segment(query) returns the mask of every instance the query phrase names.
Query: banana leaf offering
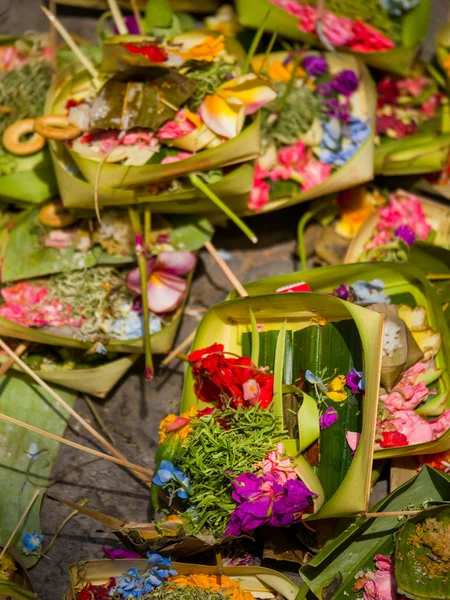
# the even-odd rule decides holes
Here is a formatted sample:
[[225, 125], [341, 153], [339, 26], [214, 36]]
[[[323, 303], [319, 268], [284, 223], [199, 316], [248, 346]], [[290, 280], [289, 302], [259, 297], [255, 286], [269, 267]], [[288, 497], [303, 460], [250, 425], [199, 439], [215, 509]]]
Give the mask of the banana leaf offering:
[[[4, 256], [17, 252], [16, 269], [10, 280], [1, 290], [2, 302], [0, 309], [0, 335], [43, 344], [88, 350], [104, 355], [109, 352], [141, 353], [143, 348], [144, 316], [141, 300], [142, 290], [139, 268], [130, 264], [134, 259], [129, 255], [130, 232], [133, 236], [133, 249], [137, 238], [126, 216], [114, 214], [111, 220], [106, 220], [92, 234], [92, 240], [105, 226], [103, 241], [114, 252], [123, 252], [122, 259], [106, 254], [106, 262], [100, 261], [89, 267], [79, 248], [34, 248], [46, 258], [42, 263], [26, 260], [20, 261], [21, 253], [14, 237]], [[196, 260], [195, 253], [212, 234], [212, 229], [208, 221], [195, 217], [172, 218], [173, 224], [164, 223], [154, 239], [148, 234], [146, 268], [149, 327], [155, 353], [165, 353], [170, 349], [182, 312]], [[44, 239], [28, 228], [19, 233], [20, 239], [29, 240], [24, 249], [31, 253], [34, 245], [57, 233], [57, 240], [77, 238], [81, 228], [75, 229], [44, 230]], [[49, 273], [44, 277], [25, 278], [19, 268]]]
[[[385, 324], [382, 348], [381, 375], [375, 449], [375, 458], [385, 458], [443, 452], [450, 449], [450, 382], [448, 367], [450, 352], [448, 327], [440, 303], [427, 279], [412, 265], [384, 263], [361, 263], [349, 265], [327, 267], [266, 279], [246, 285], [248, 294], [262, 294], [276, 290], [280, 293], [294, 291], [315, 291], [333, 295], [349, 302], [365, 306], [385, 315]], [[349, 376], [347, 383], [356, 391], [362, 384], [362, 374]]]
[[57, 188], [48, 149], [42, 148], [26, 156], [21, 153], [19, 136], [12, 135], [12, 141], [6, 140], [6, 146], [3, 137], [6, 130], [16, 122], [41, 116], [44, 108], [45, 95], [50, 85], [51, 71], [49, 60], [49, 48], [42, 37], [30, 37], [16, 38], [9, 36], [0, 36], [0, 199], [21, 205], [29, 203], [38, 203], [55, 195]]
[[305, 566], [299, 571], [305, 584], [302, 597], [341, 600], [355, 599], [376, 600], [384, 599], [399, 600], [404, 598], [431, 600], [448, 597], [448, 537], [450, 530], [448, 518], [448, 495], [450, 491], [450, 477], [425, 466], [416, 477], [395, 490], [373, 507], [373, 512], [385, 513], [418, 509], [418, 514], [410, 518], [408, 514], [358, 520], [328, 544]]
[[236, 4], [240, 23], [244, 26], [257, 28], [263, 24], [265, 30], [278, 32], [286, 38], [301, 41], [312, 46], [330, 49], [335, 47], [340, 51], [355, 53], [368, 64], [379, 69], [403, 75], [409, 72], [420, 44], [427, 32], [430, 13], [430, 0], [414, 0], [410, 2], [398, 2], [394, 0], [372, 0], [362, 3], [356, 3], [351, 0], [327, 0], [323, 9], [316, 0], [261, 0], [255, 3], [250, 0], [237, 0]]
[[[214, 11], [217, 6], [217, 0], [206, 0], [200, 3], [195, 0], [168, 0], [168, 3], [174, 11], [181, 11], [207, 13]], [[107, 0], [56, 0], [56, 4], [81, 7], [91, 10], [108, 10], [109, 6]], [[117, 0], [117, 4], [121, 7], [125, 9], [131, 10], [132, 6], [130, 0]], [[146, 7], [148, 0], [136, 0], [136, 4], [142, 12]]]
[[[240, 163], [255, 158], [259, 152], [259, 122], [248, 116], [258, 112], [259, 108], [276, 97], [276, 92], [267, 79], [252, 73], [241, 74], [238, 58], [228, 52], [224, 37], [200, 32], [193, 32], [169, 38], [159, 44], [152, 39], [115, 42], [106, 47], [125, 68], [113, 73], [97, 90], [86, 72], [67, 77], [66, 84], [52, 91], [46, 104], [50, 113], [68, 116], [69, 123], [78, 129], [79, 135], [64, 145], [85, 180], [93, 186], [123, 191], [191, 174], [196, 171], [206, 171]], [[113, 60], [106, 51], [103, 59], [107, 62]]]
[[385, 175], [406, 175], [430, 173], [442, 170], [446, 164], [450, 145], [450, 133], [448, 125], [448, 100], [440, 90], [436, 81], [426, 69], [424, 64], [418, 63], [407, 76], [382, 75], [377, 82], [376, 144], [375, 155], [375, 173]]
[[[430, 245], [450, 250], [450, 207], [421, 196], [400, 189], [389, 195], [382, 207], [378, 207], [362, 225], [351, 242], [345, 258], [346, 263], [358, 262], [383, 261], [401, 262], [413, 260], [416, 249], [418, 253], [425, 252]], [[337, 228], [345, 229], [345, 222], [351, 220], [351, 214], [346, 213], [337, 224]], [[428, 262], [429, 272], [433, 270], [432, 263]]]
[[[335, 298], [312, 294], [270, 294], [225, 302], [210, 309], [200, 324], [189, 359], [190, 368], [185, 379], [180, 416], [170, 414], [160, 425], [160, 443], [152, 490], [153, 505], [158, 509], [161, 497], [180, 518], [186, 535], [208, 534], [218, 541], [255, 532], [261, 527], [285, 527], [298, 523], [300, 518], [309, 520], [355, 514], [367, 508], [370, 483], [371, 459], [379, 380], [378, 369], [381, 358], [382, 319], [378, 314]], [[346, 375], [355, 371], [366, 373], [365, 397], [360, 391], [353, 392], [346, 384]]]
[[76, 563], [70, 567], [71, 588], [68, 594], [68, 600], [99, 600], [110, 596], [118, 600], [133, 597], [138, 597], [144, 600], [219, 600], [223, 599], [236, 600], [251, 600], [256, 597], [261, 598], [288, 600], [295, 600], [299, 590], [289, 579], [277, 571], [257, 566], [207, 566], [195, 564], [171, 562], [169, 557], [163, 557], [156, 553], [148, 553], [147, 560], [129, 559], [105, 560], [90, 560]]
[[372, 81], [364, 64], [351, 56], [306, 51], [280, 52], [255, 57], [252, 61], [255, 71], [270, 78], [278, 93], [277, 99], [261, 109], [261, 157], [257, 160], [254, 182], [247, 207], [249, 211], [270, 211], [346, 188], [350, 181], [364, 182], [373, 179], [373, 134], [370, 123], [374, 121], [375, 97]]

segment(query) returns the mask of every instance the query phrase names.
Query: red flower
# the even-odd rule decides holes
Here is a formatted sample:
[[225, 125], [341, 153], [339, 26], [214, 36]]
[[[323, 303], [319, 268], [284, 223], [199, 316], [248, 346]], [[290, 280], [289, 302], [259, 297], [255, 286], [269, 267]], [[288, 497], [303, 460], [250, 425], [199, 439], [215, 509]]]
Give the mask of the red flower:
[[167, 58], [167, 54], [160, 48], [156, 45], [143, 45], [139, 46], [135, 44], [124, 44], [123, 46], [129, 53], [134, 54], [138, 54], [146, 56], [148, 60], [154, 63], [164, 62]]
[[116, 586], [116, 582], [115, 578], [110, 578], [109, 582], [105, 584], [101, 585], [95, 585], [88, 583], [81, 591], [77, 596], [77, 600], [110, 600], [110, 590]]
[[377, 103], [378, 107], [382, 107], [386, 104], [395, 105], [400, 94], [400, 90], [397, 82], [389, 77], [385, 77], [377, 84]]
[[[220, 409], [226, 399], [234, 409], [240, 405], [249, 406], [259, 403], [262, 408], [266, 408], [270, 405], [273, 395], [273, 375], [259, 370], [248, 357], [226, 357], [223, 352], [224, 345], [220, 344], [214, 344], [207, 348], [195, 351], [188, 356], [192, 366], [192, 372], [195, 379], [194, 390], [198, 398], [205, 402], [215, 402]], [[250, 398], [244, 391], [244, 385], [251, 380], [257, 383], [258, 393]]]
[[78, 106], [80, 103], [77, 101], [73, 99], [69, 99], [66, 103], [65, 107], [68, 112], [71, 108]]
[[381, 441], [379, 443], [382, 448], [392, 448], [406, 446], [408, 445], [407, 437], [403, 434], [396, 431], [391, 431], [389, 432], [383, 432]]

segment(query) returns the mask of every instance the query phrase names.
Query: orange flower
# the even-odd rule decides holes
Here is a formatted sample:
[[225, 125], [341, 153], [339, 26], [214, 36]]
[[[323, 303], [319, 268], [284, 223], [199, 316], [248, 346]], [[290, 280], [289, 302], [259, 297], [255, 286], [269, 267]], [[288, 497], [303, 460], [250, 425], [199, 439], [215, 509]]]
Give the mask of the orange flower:
[[[191, 407], [187, 412], [180, 415], [171, 414], [161, 421], [159, 427], [159, 444], [161, 445], [165, 440], [168, 434], [171, 430], [179, 436], [184, 441], [189, 435], [192, 429], [189, 423], [192, 418], [196, 416], [197, 412], [197, 407]], [[179, 420], [180, 422], [180, 426], [175, 428], [170, 428]]]
[[[217, 37], [209, 35], [205, 37], [197, 44], [190, 46], [190, 44], [183, 44], [180, 49], [171, 49], [170, 51], [175, 54], [179, 54], [183, 59], [185, 61], [191, 60], [211, 62], [224, 51], [225, 46], [224, 43], [224, 36], [222, 35]], [[176, 38], [179, 39], [183, 38], [183, 34], [182, 34]]]
[[444, 60], [442, 64], [448, 76], [450, 76], [450, 54], [448, 54]]
[[[294, 60], [285, 65], [280, 60], [265, 60], [265, 56], [260, 56], [252, 59], [252, 65], [256, 72], [260, 72], [261, 68], [266, 72], [268, 76], [272, 81], [285, 83], [289, 83], [292, 78], [294, 64]], [[297, 77], [305, 76], [305, 72], [301, 67], [297, 67], [295, 75]]]
[[254, 600], [254, 596], [250, 593], [244, 591], [239, 582], [233, 580], [224, 575], [191, 574], [193, 575], [178, 575], [170, 580], [181, 586], [201, 588], [220, 592], [227, 596], [232, 600]]

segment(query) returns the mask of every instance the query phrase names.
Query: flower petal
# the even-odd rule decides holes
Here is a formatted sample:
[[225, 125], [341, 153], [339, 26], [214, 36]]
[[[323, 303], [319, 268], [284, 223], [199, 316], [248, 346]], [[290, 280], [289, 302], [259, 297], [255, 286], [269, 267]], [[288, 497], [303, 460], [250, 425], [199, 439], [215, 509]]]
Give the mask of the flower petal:
[[165, 274], [160, 271], [156, 273], [152, 273], [147, 285], [148, 301], [149, 310], [158, 313], [163, 313], [175, 310], [182, 302], [185, 296], [187, 289], [187, 282], [179, 277], [173, 275]]
[[255, 112], [262, 106], [275, 100], [277, 96], [276, 90], [267, 79], [257, 75], [250, 73], [235, 78], [221, 85], [218, 90], [219, 94], [223, 97], [229, 99], [236, 99], [242, 102], [245, 107], [245, 114], [249, 115]]
[[215, 133], [226, 138], [232, 138], [237, 136], [242, 129], [245, 118], [245, 107], [243, 103], [235, 98], [225, 98], [218, 94], [215, 94], [204, 98], [199, 110], [200, 115], [205, 124]]
[[[127, 274], [126, 281], [126, 287], [130, 290], [140, 295], [142, 293], [141, 286], [141, 280], [138, 266]], [[148, 260], [146, 266], [147, 278], [151, 275], [156, 262], [155, 258]]]
[[194, 253], [186, 251], [171, 251], [167, 252], [162, 252], [158, 255], [155, 267], [155, 270], [163, 272], [172, 275], [183, 276], [188, 274], [194, 267], [196, 262], [196, 258]]

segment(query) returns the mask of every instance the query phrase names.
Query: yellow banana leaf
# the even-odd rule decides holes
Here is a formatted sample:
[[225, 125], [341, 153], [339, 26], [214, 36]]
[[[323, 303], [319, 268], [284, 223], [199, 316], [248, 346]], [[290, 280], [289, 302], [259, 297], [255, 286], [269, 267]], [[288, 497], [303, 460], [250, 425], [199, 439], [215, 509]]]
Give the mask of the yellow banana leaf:
[[[446, 205], [424, 197], [419, 197], [427, 222], [431, 224], [436, 233], [433, 244], [437, 246], [441, 246], [445, 248], [450, 248], [450, 207]], [[378, 209], [364, 222], [351, 242], [349, 246], [344, 260], [345, 264], [353, 263], [359, 261], [366, 245], [374, 234], [378, 223], [380, 219], [380, 209]]]
[[[365, 53], [360, 52], [354, 53], [344, 47], [338, 47], [339, 51], [355, 54], [369, 65], [378, 69], [402, 75], [406, 75], [410, 70], [420, 44], [427, 32], [430, 13], [430, 0], [420, 0], [419, 5], [408, 12], [402, 19], [401, 45], [390, 50], [384, 51]], [[278, 6], [266, 0], [236, 0], [238, 16], [241, 25], [253, 28], [258, 28], [264, 20], [264, 29], [268, 31], [276, 31], [285, 38], [301, 41], [309, 45], [317, 47], [323, 47], [318, 36], [301, 31], [298, 25], [298, 19]]]
[[[301, 370], [329, 367], [331, 373], [336, 366], [339, 370], [339, 357], [333, 355], [332, 345], [325, 342], [332, 340], [334, 345], [343, 344], [341, 354], [346, 355], [344, 348], [348, 344], [346, 368], [353, 363], [366, 374], [366, 392], [363, 401], [355, 396], [342, 404], [342, 415], [321, 441], [327, 452], [327, 464], [319, 462], [318, 472], [314, 473], [306, 461], [299, 453], [299, 439], [293, 435], [284, 443], [287, 452], [298, 459], [297, 473], [317, 496], [315, 504], [316, 512], [305, 518], [314, 519], [352, 515], [367, 509], [370, 490], [370, 480], [372, 464], [371, 454], [374, 441], [383, 325], [382, 318], [379, 314], [330, 296], [306, 293], [298, 294], [274, 294], [268, 292], [255, 296], [260, 291], [255, 283], [251, 297], [226, 301], [210, 309], [199, 325], [193, 345], [194, 350], [206, 347], [214, 343], [223, 343], [226, 352], [250, 356], [247, 340], [252, 333], [250, 309], [254, 314], [257, 323], [262, 326], [259, 366], [268, 366], [275, 371], [275, 392], [272, 409], [280, 419], [280, 430], [285, 430], [287, 420], [284, 410], [281, 383], [293, 383]], [[357, 414], [362, 415], [360, 442], [353, 458], [347, 444], [344, 430], [347, 419]], [[180, 411], [185, 413], [193, 406], [204, 408], [205, 404], [195, 396], [192, 372], [189, 368], [185, 380]], [[320, 341], [311, 349], [306, 340], [315, 338], [313, 329], [324, 329], [318, 335], [324, 339], [325, 348]], [[337, 456], [340, 464], [345, 463], [345, 470], [332, 464], [332, 455]], [[279, 342], [285, 339], [284, 360], [278, 349]], [[336, 435], [339, 439], [339, 451], [337, 447]], [[308, 362], [302, 362], [305, 355]], [[332, 403], [335, 408], [339, 403]]]
[[[369, 281], [380, 278], [385, 284], [384, 292], [398, 304], [403, 303], [413, 306], [423, 306], [426, 310], [428, 326], [434, 331], [440, 332], [442, 341], [440, 349], [435, 358], [436, 367], [444, 370], [436, 384], [438, 396], [442, 394], [450, 394], [450, 375], [448, 367], [450, 363], [450, 336], [447, 323], [442, 308], [433, 288], [423, 274], [412, 265], [400, 263], [357, 263], [326, 267], [282, 275], [253, 282], [246, 284], [246, 291], [251, 296], [270, 293], [282, 287], [304, 282], [315, 292], [329, 293], [343, 284], [350, 284], [358, 280]], [[450, 429], [438, 439], [430, 442], [408, 446], [378, 450], [374, 454], [375, 459], [398, 457], [443, 452], [450, 449]], [[303, 294], [289, 294], [301, 299]], [[229, 297], [236, 297], [234, 291]], [[441, 412], [447, 407], [441, 405]]]
[[[257, 597], [273, 597], [278, 595], [284, 600], [295, 600], [299, 590], [297, 586], [282, 574], [276, 571], [262, 567], [252, 566], [243, 567], [209, 566], [194, 564], [172, 562], [171, 567], [180, 575], [192, 575], [196, 574], [215, 575], [223, 574], [233, 580], [238, 581], [244, 590], [253, 594]], [[68, 600], [76, 600], [77, 594], [88, 581], [95, 585], [106, 583], [113, 577], [117, 578], [127, 573], [128, 569], [135, 568], [142, 573], [148, 568], [147, 560], [123, 559], [118, 560], [89, 560], [72, 564], [69, 569], [71, 584]]]

